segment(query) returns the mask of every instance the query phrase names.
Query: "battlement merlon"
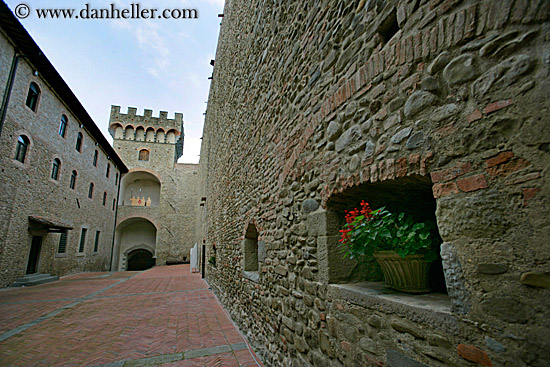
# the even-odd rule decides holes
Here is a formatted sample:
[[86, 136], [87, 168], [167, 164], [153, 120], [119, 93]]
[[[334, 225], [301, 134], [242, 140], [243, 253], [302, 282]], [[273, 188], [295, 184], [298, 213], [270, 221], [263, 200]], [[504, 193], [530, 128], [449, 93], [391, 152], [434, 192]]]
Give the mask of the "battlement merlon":
[[159, 111], [159, 117], [153, 117], [152, 115], [153, 111], [149, 109], [144, 109], [143, 115], [137, 115], [137, 108], [133, 107], [128, 107], [128, 113], [126, 114], [120, 113], [120, 106], [112, 105], [109, 124], [109, 129], [110, 131], [113, 124], [117, 123], [125, 127], [128, 125], [132, 125], [133, 127], [142, 126], [146, 128], [151, 127], [156, 128], [154, 129], [162, 128], [167, 131], [173, 129], [177, 130], [179, 134], [183, 134], [183, 114], [175, 112], [174, 119], [168, 119], [168, 112], [164, 111]]

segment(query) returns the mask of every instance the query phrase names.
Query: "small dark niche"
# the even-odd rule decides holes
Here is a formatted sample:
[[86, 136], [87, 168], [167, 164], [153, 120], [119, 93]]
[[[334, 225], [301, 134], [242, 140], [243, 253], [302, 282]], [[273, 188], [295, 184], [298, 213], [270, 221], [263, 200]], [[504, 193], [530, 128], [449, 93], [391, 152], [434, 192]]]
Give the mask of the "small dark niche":
[[381, 36], [383, 40], [384, 44], [390, 41], [391, 39], [400, 29], [398, 25], [396, 13], [396, 9], [393, 9], [384, 20], [380, 25], [377, 30], [377, 31]]

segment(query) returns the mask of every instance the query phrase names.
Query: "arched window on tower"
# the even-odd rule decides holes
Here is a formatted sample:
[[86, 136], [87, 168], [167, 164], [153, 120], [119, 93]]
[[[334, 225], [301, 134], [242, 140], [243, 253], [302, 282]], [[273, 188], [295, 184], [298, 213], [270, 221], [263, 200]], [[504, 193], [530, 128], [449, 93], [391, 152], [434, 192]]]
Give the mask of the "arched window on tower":
[[98, 150], [95, 150], [93, 158], [93, 166], [97, 166], [98, 154]]
[[138, 160], [143, 161], [149, 161], [149, 151], [147, 149], [143, 149], [139, 151], [139, 153]]

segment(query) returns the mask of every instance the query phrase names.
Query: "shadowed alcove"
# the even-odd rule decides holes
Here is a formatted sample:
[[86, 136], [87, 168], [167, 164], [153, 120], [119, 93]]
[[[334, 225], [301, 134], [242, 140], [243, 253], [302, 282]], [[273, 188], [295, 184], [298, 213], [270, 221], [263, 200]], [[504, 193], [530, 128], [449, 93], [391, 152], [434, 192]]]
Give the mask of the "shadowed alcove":
[[[413, 217], [414, 221], [419, 222], [431, 221], [436, 225], [433, 233], [435, 240], [434, 251], [439, 254], [442, 241], [437, 229], [436, 213], [436, 202], [432, 192], [432, 182], [428, 176], [414, 175], [393, 180], [388, 180], [372, 183], [367, 183], [350, 188], [341, 193], [332, 195], [327, 203], [327, 208], [329, 220], [338, 222], [337, 225], [330, 226], [332, 232], [337, 228], [341, 228], [345, 222], [345, 211], [360, 208], [361, 200], [367, 202], [373, 210], [378, 208], [384, 207], [394, 214], [403, 212]], [[339, 283], [354, 282], [363, 280], [376, 281], [382, 280], [381, 272], [378, 264], [373, 260], [361, 265], [347, 259], [336, 258], [344, 256], [339, 249], [329, 254], [329, 264], [333, 263], [337, 267], [349, 266], [352, 270], [345, 272], [334, 272], [330, 279], [331, 283]], [[430, 285], [433, 291], [440, 292], [446, 292], [443, 270], [440, 255], [437, 260], [432, 263], [430, 273]], [[328, 237], [332, 239], [331, 246], [339, 246], [336, 240], [340, 238], [340, 234], [337, 230], [335, 233], [327, 233]]]

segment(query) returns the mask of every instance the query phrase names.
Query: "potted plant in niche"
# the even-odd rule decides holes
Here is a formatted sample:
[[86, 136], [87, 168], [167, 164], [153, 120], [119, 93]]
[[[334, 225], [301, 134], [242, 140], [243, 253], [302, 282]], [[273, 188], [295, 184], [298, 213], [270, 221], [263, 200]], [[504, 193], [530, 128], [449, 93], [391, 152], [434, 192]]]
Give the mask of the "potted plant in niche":
[[425, 293], [430, 291], [428, 279], [430, 264], [438, 257], [432, 249], [434, 224], [430, 222], [414, 222], [412, 218], [404, 213], [394, 214], [383, 207], [375, 210], [371, 209], [368, 203], [361, 201], [361, 210], [346, 211], [346, 223], [340, 231], [341, 235], [340, 244], [343, 250], [344, 256], [361, 261], [374, 257], [381, 267], [386, 283], [390, 288], [407, 293]]

